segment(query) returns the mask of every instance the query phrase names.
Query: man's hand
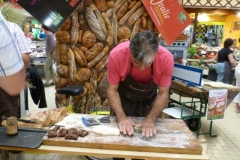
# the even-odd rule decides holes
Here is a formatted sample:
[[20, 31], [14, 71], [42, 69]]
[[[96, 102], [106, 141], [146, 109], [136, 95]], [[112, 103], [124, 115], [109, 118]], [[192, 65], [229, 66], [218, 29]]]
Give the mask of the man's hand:
[[118, 121], [118, 125], [120, 132], [121, 132], [125, 135], [129, 135], [129, 136], [133, 135], [134, 132], [133, 127], [135, 124], [132, 120], [133, 119], [131, 119], [127, 117], [123, 117], [125, 118], [120, 118]]
[[149, 137], [155, 136], [153, 135], [156, 134], [156, 128], [154, 122], [156, 122], [151, 119], [145, 118], [147, 119], [145, 119], [141, 122], [142, 132], [142, 136]]

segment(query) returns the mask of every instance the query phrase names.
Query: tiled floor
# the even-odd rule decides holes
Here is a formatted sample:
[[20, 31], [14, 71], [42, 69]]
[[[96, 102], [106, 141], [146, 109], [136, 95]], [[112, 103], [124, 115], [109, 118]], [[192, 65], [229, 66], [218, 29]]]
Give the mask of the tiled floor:
[[[240, 160], [240, 118], [238, 114], [234, 112], [234, 103], [230, 103], [232, 104], [227, 108], [224, 119], [220, 120], [213, 121], [213, 134], [217, 134], [217, 138], [212, 138], [208, 135], [200, 135], [198, 139], [203, 148], [204, 152], [206, 152], [210, 159], [211, 160]], [[38, 154], [38, 155], [30, 153], [22, 153], [21, 159], [28, 160], [49, 160], [47, 159], [56, 160], [81, 160], [86, 158], [80, 156], [69, 155], [51, 154]], [[53, 86], [45, 88], [48, 107], [47, 109], [55, 108], [55, 88]], [[202, 125], [201, 132], [208, 132], [209, 127], [210, 123], [205, 119], [207, 118], [202, 118]], [[34, 105], [29, 94], [29, 112], [31, 113], [39, 110], [36, 105]]]

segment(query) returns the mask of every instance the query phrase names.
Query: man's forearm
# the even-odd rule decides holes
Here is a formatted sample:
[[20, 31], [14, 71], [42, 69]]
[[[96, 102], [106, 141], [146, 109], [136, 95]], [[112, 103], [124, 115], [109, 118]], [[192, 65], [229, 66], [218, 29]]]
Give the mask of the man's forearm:
[[29, 67], [30, 63], [30, 58], [29, 54], [21, 54], [23, 62], [24, 62], [24, 67], [27, 68]]
[[163, 92], [164, 93], [159, 93], [156, 98], [154, 102], [153, 107], [149, 114], [148, 113], [147, 118], [151, 119], [155, 121], [156, 119], [159, 115], [163, 109], [167, 107], [169, 98], [169, 93]]
[[118, 119], [120, 119], [124, 117], [126, 117], [126, 116], [122, 108], [119, 94], [117, 93], [119, 92], [109, 91], [108, 89], [107, 93], [109, 102], [111, 107], [116, 115]]

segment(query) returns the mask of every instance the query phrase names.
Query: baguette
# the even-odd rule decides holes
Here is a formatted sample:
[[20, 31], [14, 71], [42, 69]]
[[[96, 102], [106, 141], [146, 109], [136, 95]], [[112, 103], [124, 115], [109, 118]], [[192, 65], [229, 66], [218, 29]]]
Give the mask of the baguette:
[[128, 9], [128, 2], [126, 1], [120, 8], [117, 13], [117, 20], [119, 20], [127, 13]]
[[119, 24], [121, 26], [125, 24], [125, 23], [128, 19], [137, 9], [139, 7], [143, 4], [141, 3], [143, 2], [139, 1], [133, 6], [133, 8], [125, 14], [125, 16], [120, 19]]
[[73, 51], [69, 48], [68, 53], [68, 60], [70, 75], [69, 73], [71, 81], [74, 83], [76, 82], [76, 67], [74, 55]]
[[104, 73], [104, 72], [100, 72], [97, 77], [97, 83], [98, 85], [103, 77]]
[[97, 19], [98, 19], [104, 34], [107, 36], [108, 36], [108, 32], [103, 18], [101, 14], [97, 8], [95, 11], [94, 11], [97, 17]]
[[101, 11], [102, 11], [102, 12], [107, 10], [108, 6], [106, 0], [94, 0], [94, 4], [95, 3], [97, 8]]
[[140, 28], [141, 24], [141, 19], [138, 19], [135, 23], [132, 31], [131, 38], [132, 39], [135, 35], [136, 34], [137, 34]]
[[147, 18], [144, 16], [141, 17], [142, 23], [142, 27], [143, 29], [147, 29]]
[[102, 70], [107, 64], [108, 60], [108, 54], [107, 54], [95, 65], [95, 69], [98, 71]]
[[110, 47], [109, 46], [105, 46], [103, 50], [93, 59], [89, 62], [88, 62], [87, 66], [89, 67], [87, 68], [90, 68], [96, 64], [98, 62], [99, 62], [100, 59], [107, 54], [110, 49]]
[[71, 32], [71, 44], [74, 45], [78, 42], [78, 32], [79, 28], [78, 17], [78, 12], [75, 12], [71, 17], [72, 21]]
[[112, 46], [113, 42], [113, 29], [110, 22], [108, 17], [106, 13], [104, 13], [103, 11], [102, 16], [106, 24], [109, 34], [107, 40], [109, 46]]
[[118, 43], [117, 33], [118, 27], [118, 22], [117, 17], [115, 11], [115, 9], [113, 9], [113, 16], [112, 21], [113, 35], [113, 39], [116, 46]]
[[99, 54], [100, 50], [101, 52], [104, 47], [103, 43], [99, 42], [97, 43], [92, 47], [85, 53], [87, 60], [88, 61], [90, 61]]
[[146, 7], [142, 6], [138, 8], [136, 12], [133, 13], [130, 17], [127, 22], [128, 25], [132, 26], [140, 16], [144, 13], [145, 9], [145, 8]]

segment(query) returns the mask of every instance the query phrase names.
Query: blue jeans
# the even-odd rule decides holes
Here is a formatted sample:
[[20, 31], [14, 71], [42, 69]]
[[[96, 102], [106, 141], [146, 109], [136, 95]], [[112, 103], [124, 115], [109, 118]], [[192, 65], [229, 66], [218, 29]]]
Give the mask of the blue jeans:
[[215, 69], [218, 76], [217, 75], [217, 80], [215, 81], [219, 82], [223, 82], [224, 75], [224, 71], [225, 65], [224, 63], [217, 63], [215, 67], [217, 67]]

